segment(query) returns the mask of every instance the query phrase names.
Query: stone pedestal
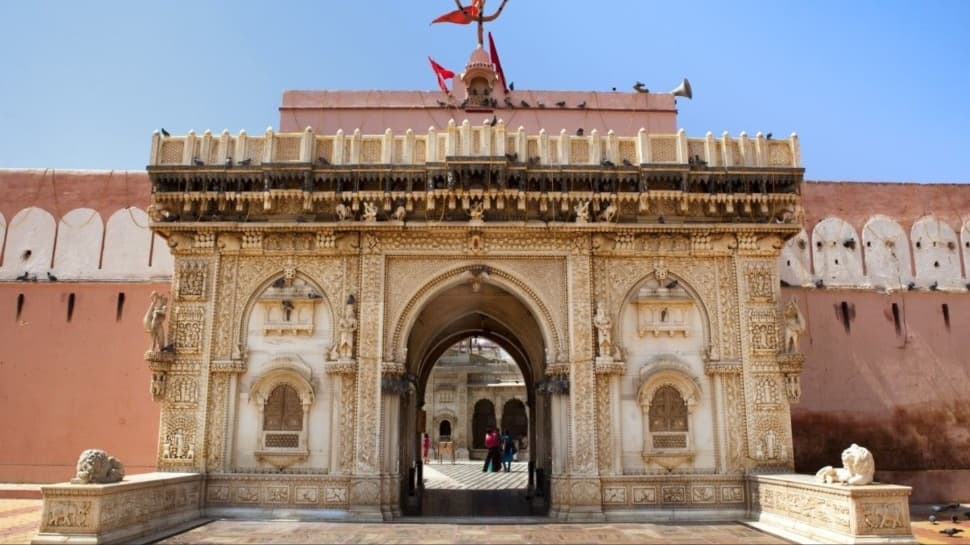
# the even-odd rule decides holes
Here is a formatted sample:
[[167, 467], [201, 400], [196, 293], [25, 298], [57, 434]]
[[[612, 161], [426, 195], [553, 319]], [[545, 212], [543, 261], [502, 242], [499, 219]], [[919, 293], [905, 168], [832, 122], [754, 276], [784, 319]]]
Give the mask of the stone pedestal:
[[798, 542], [817, 543], [916, 543], [911, 530], [908, 501], [911, 487], [883, 484], [856, 486], [818, 483], [813, 476], [792, 474], [777, 475], [751, 475], [748, 479], [751, 525], [763, 530]]
[[101, 485], [95, 484], [78, 485], [67, 483], [42, 486], [43, 507], [40, 531], [32, 540], [32, 544], [73, 543], [93, 544], [127, 542], [141, 538], [152, 538], [169, 529], [177, 530], [179, 527], [202, 517], [201, 491], [203, 482], [202, 475], [193, 473], [149, 473], [128, 476], [121, 482]]

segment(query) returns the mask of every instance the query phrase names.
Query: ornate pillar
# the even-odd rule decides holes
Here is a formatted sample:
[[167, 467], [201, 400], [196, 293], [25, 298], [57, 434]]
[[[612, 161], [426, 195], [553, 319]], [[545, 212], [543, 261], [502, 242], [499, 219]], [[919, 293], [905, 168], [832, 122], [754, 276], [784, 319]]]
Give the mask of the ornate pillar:
[[379, 254], [379, 240], [372, 233], [363, 233], [360, 280], [358, 355], [355, 434], [356, 456], [350, 487], [350, 510], [356, 514], [359, 520], [383, 520], [380, 510], [381, 489], [379, 452], [381, 428], [381, 329], [384, 264], [383, 256]]
[[793, 471], [791, 424], [785, 379], [780, 360], [779, 324], [777, 267], [776, 263], [777, 251], [761, 248], [758, 242], [745, 241], [739, 236], [739, 246], [753, 256], [739, 259], [738, 282], [742, 290], [740, 296], [746, 310], [741, 316], [742, 332], [742, 348], [744, 356], [743, 380], [744, 396], [747, 407], [747, 455], [750, 470]]
[[592, 265], [589, 236], [578, 236], [574, 252], [567, 260], [567, 273], [569, 312], [570, 365], [569, 372], [570, 434], [568, 476], [568, 509], [564, 518], [569, 521], [598, 521], [605, 520], [602, 510], [602, 494], [599, 476], [596, 424], [597, 391], [594, 365], [592, 299]]

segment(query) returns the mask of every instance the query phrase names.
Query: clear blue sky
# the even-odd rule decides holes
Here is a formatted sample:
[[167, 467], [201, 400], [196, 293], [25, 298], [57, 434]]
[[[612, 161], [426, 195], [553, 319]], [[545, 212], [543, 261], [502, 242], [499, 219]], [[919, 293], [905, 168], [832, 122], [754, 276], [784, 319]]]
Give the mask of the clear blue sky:
[[[798, 132], [808, 179], [945, 182], [970, 182], [970, 1], [693, 1], [602, 0], [598, 2], [510, 0], [501, 18], [491, 25], [507, 76], [520, 89], [627, 90], [638, 79], [654, 90], [669, 91], [686, 75], [694, 86], [694, 101], [679, 100], [680, 124], [691, 135], [768, 131], [780, 136]], [[147, 162], [151, 132], [161, 126], [176, 134], [206, 129], [257, 132], [278, 124], [277, 108], [284, 89], [436, 89], [427, 55], [458, 72], [474, 45], [474, 26], [428, 25], [430, 19], [455, 7], [451, 0], [291, 1], [28, 1], [0, 0], [0, 168], [142, 169]]]

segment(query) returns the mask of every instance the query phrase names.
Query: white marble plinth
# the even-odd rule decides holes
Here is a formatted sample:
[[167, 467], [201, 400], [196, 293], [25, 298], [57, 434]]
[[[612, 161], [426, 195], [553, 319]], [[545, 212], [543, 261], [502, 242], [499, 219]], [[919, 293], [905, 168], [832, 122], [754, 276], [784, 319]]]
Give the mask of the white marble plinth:
[[201, 493], [203, 476], [195, 473], [162, 473], [158, 472], [127, 476], [122, 482], [108, 484], [76, 484], [64, 483], [42, 486], [43, 502], [42, 518], [39, 532], [32, 540], [32, 544], [71, 543], [93, 544], [125, 542], [157, 535], [165, 531], [202, 517]]
[[793, 474], [777, 475], [753, 475], [748, 477], [751, 525], [763, 530], [798, 542], [811, 543], [916, 543], [911, 530], [908, 500], [911, 487], [876, 483], [862, 486], [818, 483], [813, 476]]

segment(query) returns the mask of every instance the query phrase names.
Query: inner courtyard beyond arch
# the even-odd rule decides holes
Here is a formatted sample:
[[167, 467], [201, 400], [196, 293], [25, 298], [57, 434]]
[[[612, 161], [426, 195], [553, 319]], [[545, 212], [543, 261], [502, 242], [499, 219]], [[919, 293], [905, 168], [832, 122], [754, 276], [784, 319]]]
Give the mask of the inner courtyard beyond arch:
[[[455, 515], [473, 516], [482, 512], [482, 504], [522, 503], [520, 509], [499, 511], [532, 514], [546, 507], [545, 477], [550, 458], [549, 403], [536, 393], [544, 378], [541, 363], [546, 352], [544, 339], [532, 311], [517, 297], [492, 280], [494, 272], [483, 266], [472, 266], [454, 280], [444, 280], [439, 288], [432, 287], [415, 320], [408, 338], [407, 373], [417, 377], [413, 395], [402, 399], [402, 429], [411, 430], [411, 442], [401, 442], [401, 471], [416, 468], [408, 482], [404, 504], [409, 505], [408, 514], [431, 514], [442, 511], [439, 505], [448, 505], [446, 512]], [[527, 472], [527, 478], [516, 480], [523, 488], [490, 493], [479, 501], [458, 501], [455, 493], [444, 493], [427, 488], [422, 452], [425, 433], [436, 462], [447, 463], [482, 460], [483, 473], [500, 472], [503, 468], [491, 466], [485, 441], [486, 433], [492, 430], [506, 443], [517, 445], [515, 472]], [[450, 434], [443, 438], [439, 432], [445, 423]], [[465, 505], [468, 512], [457, 511], [455, 505]]]

